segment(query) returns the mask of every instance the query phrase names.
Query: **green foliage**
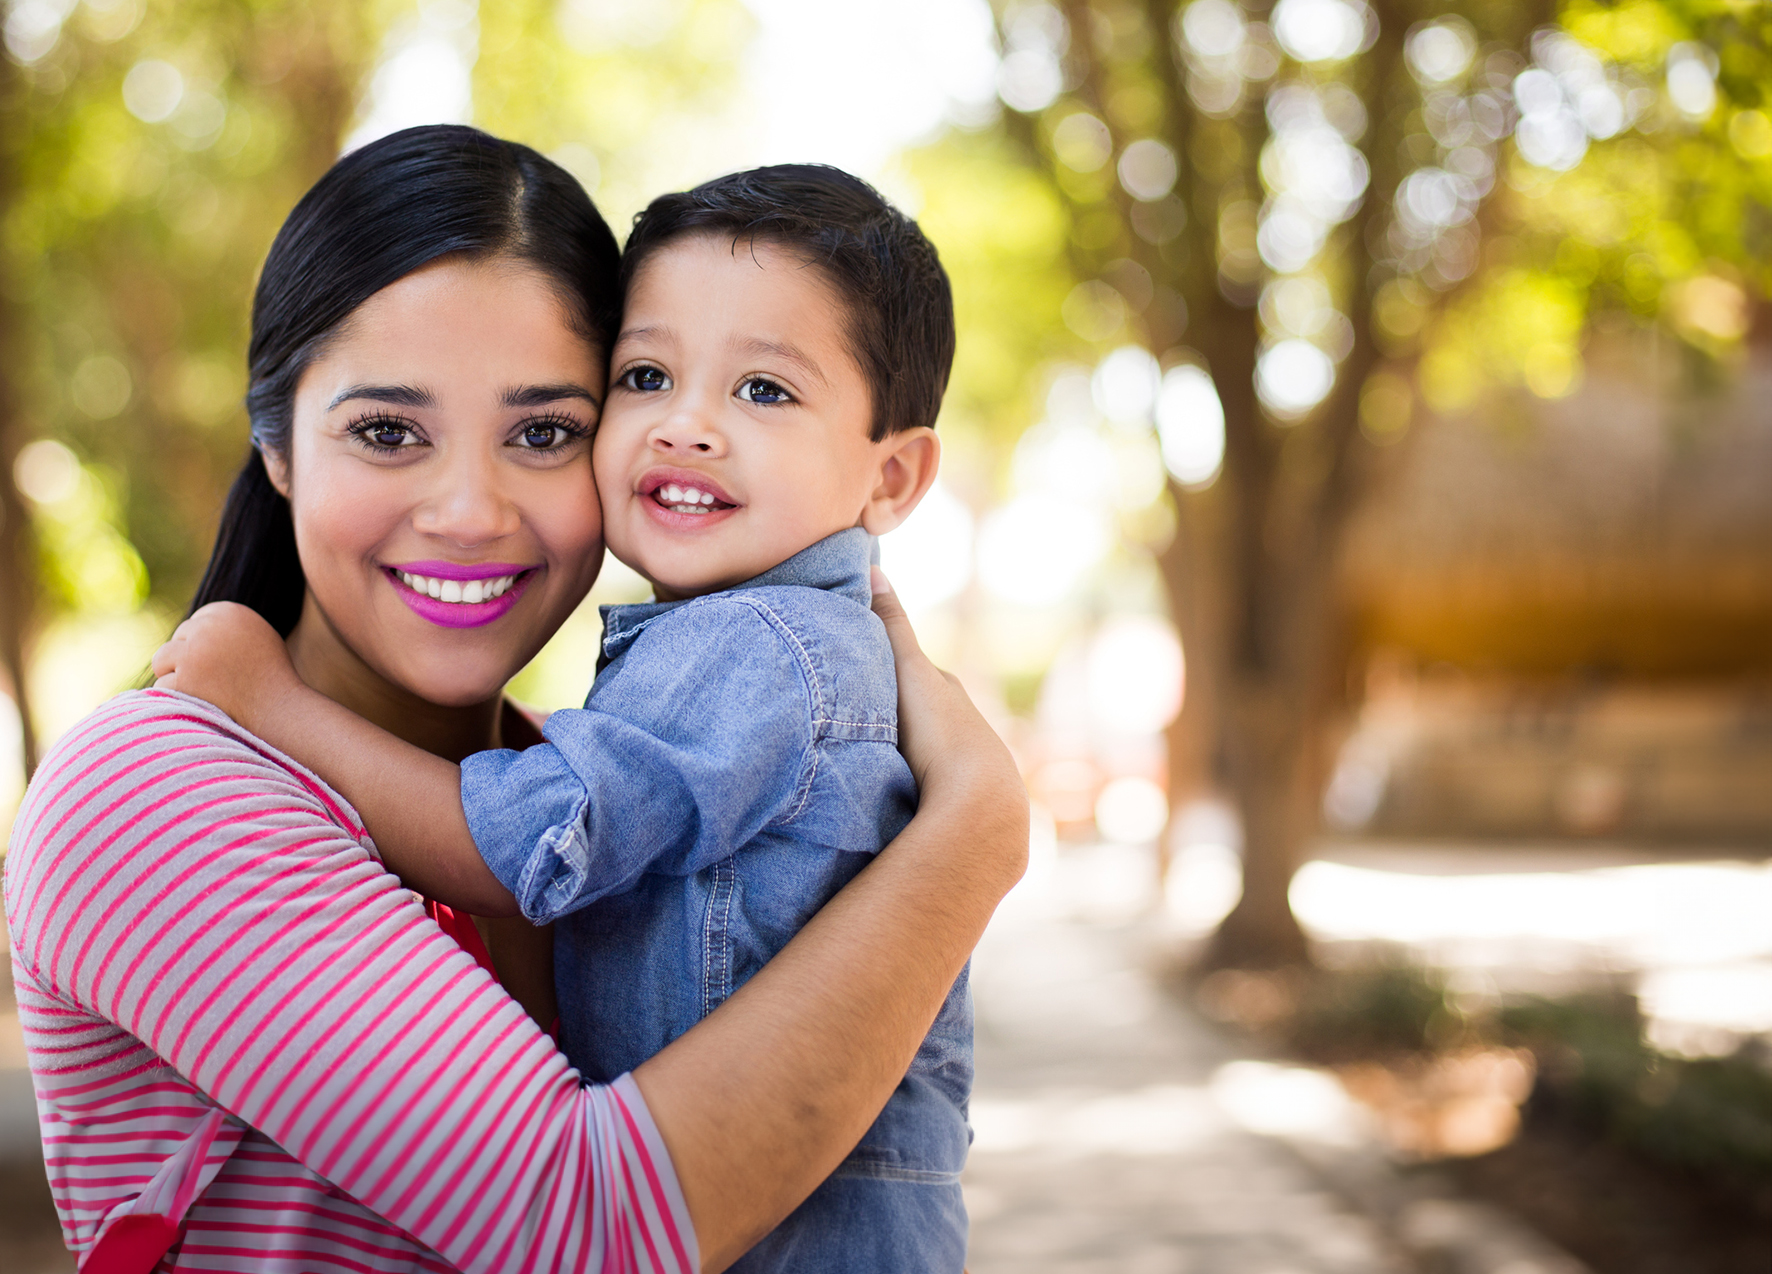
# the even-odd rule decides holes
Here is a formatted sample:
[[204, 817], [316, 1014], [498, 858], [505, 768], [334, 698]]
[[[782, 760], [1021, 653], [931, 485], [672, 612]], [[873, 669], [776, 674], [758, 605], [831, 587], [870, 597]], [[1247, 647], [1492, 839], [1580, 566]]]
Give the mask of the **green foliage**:
[[1502, 1009], [1499, 1026], [1507, 1041], [1530, 1047], [1539, 1059], [1539, 1079], [1531, 1101], [1535, 1117], [1561, 1117], [1625, 1144], [1654, 1160], [1703, 1175], [1736, 1195], [1772, 1206], [1772, 1072], [1744, 1052], [1731, 1057], [1686, 1060], [1665, 1055], [1648, 1044], [1634, 997], [1591, 995], [1558, 1000], [1536, 999]]
[[1459, 1035], [1464, 1023], [1442, 973], [1398, 958], [1348, 968], [1320, 971], [1305, 983], [1286, 1031], [1291, 1045], [1310, 1057], [1332, 1060], [1418, 1053], [1443, 1047]]
[[[53, 603], [76, 610], [129, 610], [147, 594], [167, 611], [182, 607], [201, 569], [223, 490], [247, 448], [242, 398], [250, 288], [275, 229], [294, 201], [332, 159], [353, 107], [361, 58], [376, 42], [364, 7], [335, 3], [126, 2], [75, 10], [52, 49], [13, 74], [18, 89], [4, 105], [5, 125], [20, 141], [13, 151], [16, 176], [0, 229], [7, 293], [17, 330], [6, 334], [15, 360], [20, 434], [62, 441], [88, 468], [63, 501], [38, 508], [37, 529]], [[131, 546], [122, 557], [94, 546]]]
[[[1772, 7], [1689, 0], [1633, 0], [1619, 4], [1575, 0], [1562, 6], [1558, 20], [1569, 33], [1606, 59], [1645, 104], [1637, 126], [1591, 144], [1581, 162], [1565, 173], [1534, 167], [1516, 150], [1509, 158], [1497, 194], [1481, 271], [1450, 302], [1427, 334], [1420, 378], [1428, 403], [1445, 411], [1469, 406], [1487, 387], [1523, 386], [1544, 397], [1562, 397], [1581, 384], [1581, 342], [1590, 323], [1607, 314], [1666, 328], [1706, 361], [1729, 357], [1750, 326], [1752, 298], [1772, 296], [1772, 120], [1766, 113], [1772, 76]], [[1669, 68], [1682, 47], [1715, 60], [1717, 105], [1702, 118], [1684, 116], [1663, 89]], [[1551, 312], [1533, 320], [1534, 307], [1548, 303]]]
[[1072, 348], [1059, 317], [1061, 307], [1073, 283], [1065, 256], [1066, 219], [1049, 186], [1017, 161], [1012, 149], [999, 135], [956, 133], [907, 157], [907, 171], [922, 197], [918, 222], [940, 252], [954, 289], [959, 344], [941, 426], [945, 433], [972, 433], [1001, 446], [1002, 453], [1041, 409], [1031, 398], [1043, 388], [1029, 371]]
[[739, 0], [689, 0], [663, 5], [643, 22], [613, 23], [608, 7], [543, 0], [484, 0], [479, 9], [479, 53], [474, 70], [475, 124], [498, 135], [520, 140], [549, 154], [582, 179], [622, 240], [630, 219], [651, 197], [732, 170], [740, 121], [732, 110], [737, 56], [752, 35], [753, 21]]

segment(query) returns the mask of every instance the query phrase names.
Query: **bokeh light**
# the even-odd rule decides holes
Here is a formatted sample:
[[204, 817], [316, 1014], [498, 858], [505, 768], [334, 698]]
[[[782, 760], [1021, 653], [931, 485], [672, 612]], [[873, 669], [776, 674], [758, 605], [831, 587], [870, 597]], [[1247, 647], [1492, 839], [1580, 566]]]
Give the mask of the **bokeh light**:
[[1163, 377], [1156, 407], [1156, 418], [1164, 467], [1180, 485], [1190, 488], [1204, 487], [1214, 480], [1222, 467], [1225, 445], [1225, 425], [1223, 407], [1211, 377], [1205, 369], [1189, 363], [1169, 370]]
[[1275, 36], [1288, 54], [1304, 63], [1347, 59], [1366, 48], [1377, 33], [1376, 19], [1369, 7], [1359, 0], [1280, 0], [1273, 13], [1272, 24]]
[[1334, 384], [1335, 366], [1329, 355], [1308, 340], [1290, 338], [1275, 343], [1263, 352], [1257, 361], [1256, 382], [1258, 394], [1266, 407], [1281, 419], [1292, 419], [1306, 413], [1325, 398]]
[[1184, 685], [1184, 665], [1181, 647], [1171, 624], [1151, 616], [1123, 615], [1104, 622], [1090, 643], [1086, 663], [1086, 681], [1090, 716], [1099, 728], [1123, 734], [1154, 735], [1167, 726], [1181, 708]]
[[939, 480], [902, 525], [880, 540], [881, 565], [906, 607], [913, 612], [945, 602], [960, 594], [972, 577], [974, 521], [971, 509]]
[[1166, 798], [1161, 788], [1150, 780], [1137, 776], [1126, 776], [1114, 780], [1105, 786], [1094, 807], [1096, 825], [1105, 840], [1125, 844], [1145, 844], [1155, 840], [1167, 823], [1169, 810]]
[[1005, 601], [1032, 606], [1054, 605], [1075, 593], [1111, 548], [1113, 536], [1103, 513], [1081, 501], [1043, 492], [1030, 492], [985, 515], [978, 532], [978, 568], [981, 581], [992, 594]]
[[1159, 372], [1157, 360], [1140, 346], [1124, 346], [1112, 352], [1098, 365], [1091, 382], [1091, 391], [1094, 404], [1109, 421], [1120, 425], [1148, 424], [1158, 390]]

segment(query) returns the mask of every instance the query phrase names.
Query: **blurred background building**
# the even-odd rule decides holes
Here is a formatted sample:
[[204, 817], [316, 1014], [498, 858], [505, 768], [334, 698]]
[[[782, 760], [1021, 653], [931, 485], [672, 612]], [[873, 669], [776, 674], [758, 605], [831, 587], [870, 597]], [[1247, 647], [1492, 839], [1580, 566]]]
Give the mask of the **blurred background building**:
[[[1064, 893], [1066, 921], [1142, 926], [1192, 1002], [1236, 1031], [1299, 1018], [1299, 969], [1347, 967], [1380, 945], [1464, 1006], [1601, 988], [1641, 998], [1639, 1068], [1749, 1056], [1772, 1019], [1772, 487], [1772, 9], [1700, 0], [999, 0], [5, 0], [0, 105], [0, 827], [8, 824], [34, 759], [81, 715], [137, 678], [188, 602], [245, 439], [244, 348], [253, 277], [282, 216], [341, 151], [414, 122], [466, 121], [539, 147], [579, 177], [619, 233], [652, 195], [759, 162], [818, 159], [858, 171], [920, 220], [953, 276], [960, 329], [940, 484], [882, 552], [928, 648], [963, 678], [1018, 753], [1035, 807], [1033, 897]], [[577, 704], [587, 690], [599, 603], [640, 597], [640, 580], [611, 559], [591, 599], [511, 689], [543, 707]], [[1771, 1216], [1763, 1113], [1740, 1151], [1756, 1216]]]

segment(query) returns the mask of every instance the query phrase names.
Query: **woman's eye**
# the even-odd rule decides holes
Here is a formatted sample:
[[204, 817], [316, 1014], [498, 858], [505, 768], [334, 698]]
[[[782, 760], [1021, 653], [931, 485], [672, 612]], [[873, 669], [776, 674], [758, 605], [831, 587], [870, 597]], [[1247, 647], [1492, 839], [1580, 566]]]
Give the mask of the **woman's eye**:
[[545, 422], [535, 422], [526, 426], [522, 435], [524, 446], [534, 449], [547, 449], [555, 446], [564, 440], [564, 432], [559, 425]]
[[411, 426], [393, 419], [375, 419], [361, 422], [352, 428], [350, 432], [367, 445], [378, 450], [406, 449], [421, 442]]
[[791, 401], [791, 397], [785, 389], [773, 381], [760, 377], [754, 377], [742, 383], [737, 394], [743, 400], [762, 405], [775, 405]]
[[621, 379], [630, 388], [640, 392], [659, 392], [670, 388], [670, 380], [662, 371], [653, 367], [644, 366], [631, 369]]

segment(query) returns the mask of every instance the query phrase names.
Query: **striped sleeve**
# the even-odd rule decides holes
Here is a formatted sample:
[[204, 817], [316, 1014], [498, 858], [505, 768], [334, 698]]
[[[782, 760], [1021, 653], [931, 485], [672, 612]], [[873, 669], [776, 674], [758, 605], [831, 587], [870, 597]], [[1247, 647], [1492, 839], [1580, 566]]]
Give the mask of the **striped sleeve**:
[[[120, 695], [55, 747], [28, 791], [7, 857], [6, 906], [17, 968], [34, 989], [42, 1032], [27, 1041], [41, 1104], [114, 1085], [131, 1048], [159, 1060], [206, 1101], [458, 1268], [467, 1271], [691, 1272], [699, 1266], [693, 1230], [665, 1148], [632, 1079], [586, 1088], [546, 1037], [483, 969], [424, 916], [419, 899], [383, 870], [355, 813], [320, 781], [201, 702], [164, 691]], [[107, 1196], [87, 1201], [94, 1232], [106, 1212], [141, 1203]], [[86, 1174], [98, 1196], [119, 1189], [105, 1174]]]

